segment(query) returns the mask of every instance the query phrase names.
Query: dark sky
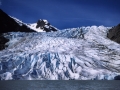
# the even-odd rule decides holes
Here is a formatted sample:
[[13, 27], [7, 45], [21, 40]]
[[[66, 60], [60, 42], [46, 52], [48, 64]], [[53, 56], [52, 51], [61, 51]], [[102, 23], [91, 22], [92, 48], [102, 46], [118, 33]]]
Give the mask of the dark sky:
[[97, 26], [101, 25], [108, 26], [113, 26], [118, 24], [119, 22], [120, 24], [120, 0], [0, 0], [0, 8], [4, 11], [11, 16], [13, 16], [21, 20], [26, 23], [32, 23], [37, 22], [38, 19], [46, 19], [53, 25], [60, 29], [76, 27], [85, 26], [97, 25]]

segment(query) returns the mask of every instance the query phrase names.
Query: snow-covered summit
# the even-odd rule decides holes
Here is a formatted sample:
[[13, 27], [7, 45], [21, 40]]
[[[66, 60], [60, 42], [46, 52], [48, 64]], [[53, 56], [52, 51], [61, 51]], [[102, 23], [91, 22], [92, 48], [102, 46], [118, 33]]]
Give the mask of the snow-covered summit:
[[113, 80], [115, 76], [119, 75], [120, 73], [119, 72], [120, 68], [119, 66], [120, 62], [119, 58], [120, 54], [120, 45], [110, 40], [106, 37], [108, 30], [112, 27], [96, 26], [91, 26], [87, 27], [84, 27], [68, 29], [63, 30], [55, 32], [51, 32], [47, 33], [46, 32], [34, 33], [32, 33], [12, 32], [6, 35], [5, 36], [5, 37], [10, 39], [10, 40], [7, 44], [8, 46], [9, 47], [2, 51], [0, 51], [0, 79], [3, 80], [16, 80], [20, 79], [31, 80], [68, 80], [72, 79], [79, 80]]

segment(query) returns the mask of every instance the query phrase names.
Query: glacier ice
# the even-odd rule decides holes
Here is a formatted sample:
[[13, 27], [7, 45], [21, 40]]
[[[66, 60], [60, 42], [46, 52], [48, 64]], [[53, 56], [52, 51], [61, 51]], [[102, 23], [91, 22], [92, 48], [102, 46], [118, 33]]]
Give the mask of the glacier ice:
[[[3, 80], [113, 80], [115, 76], [119, 75], [120, 67], [119, 68], [120, 62], [120, 45], [110, 40], [106, 37], [108, 30], [112, 27], [96, 26], [87, 26], [89, 27], [84, 27], [68, 29], [63, 30], [55, 32], [36, 32], [32, 33], [14, 32], [9, 33], [5, 35], [5, 37], [10, 39], [11, 40], [7, 43], [8, 47], [4, 50], [0, 51], [0, 79]], [[83, 34], [84, 38], [81, 37], [81, 34]]]

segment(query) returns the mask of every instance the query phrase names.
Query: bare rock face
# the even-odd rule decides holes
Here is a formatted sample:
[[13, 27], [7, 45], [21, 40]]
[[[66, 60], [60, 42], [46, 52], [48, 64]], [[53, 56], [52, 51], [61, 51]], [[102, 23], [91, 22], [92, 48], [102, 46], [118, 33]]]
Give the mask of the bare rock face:
[[120, 24], [118, 24], [118, 25], [109, 30], [109, 31], [107, 35], [108, 38], [118, 43], [120, 43]]
[[116, 76], [115, 75], [114, 80], [120, 80], [120, 75]]
[[8, 47], [4, 44], [10, 40], [6, 39], [3, 35], [0, 35], [0, 50], [6, 49], [4, 48], [6, 47]]

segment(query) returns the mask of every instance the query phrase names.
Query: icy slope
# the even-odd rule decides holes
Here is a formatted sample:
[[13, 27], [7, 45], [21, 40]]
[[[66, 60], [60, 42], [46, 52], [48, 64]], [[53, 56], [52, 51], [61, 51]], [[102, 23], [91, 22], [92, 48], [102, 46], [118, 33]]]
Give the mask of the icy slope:
[[[7, 43], [9, 47], [2, 51], [0, 51], [0, 79], [3, 80], [19, 80], [17, 79], [24, 80], [22, 79], [29, 80], [68, 80], [72, 79], [79, 80], [103, 80], [101, 79], [109, 80], [113, 80], [115, 76], [119, 75], [120, 73], [120, 45], [110, 40], [106, 37], [109, 27], [99, 26], [100, 27], [94, 26], [90, 26], [92, 27], [85, 27], [69, 29], [64, 30], [55, 32], [51, 32], [47, 33], [46, 32], [36, 33], [10, 33], [6, 35], [6, 37], [12, 39]], [[83, 36], [81, 38], [81, 34], [82, 32]]]

